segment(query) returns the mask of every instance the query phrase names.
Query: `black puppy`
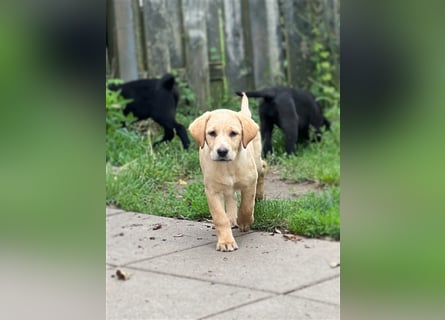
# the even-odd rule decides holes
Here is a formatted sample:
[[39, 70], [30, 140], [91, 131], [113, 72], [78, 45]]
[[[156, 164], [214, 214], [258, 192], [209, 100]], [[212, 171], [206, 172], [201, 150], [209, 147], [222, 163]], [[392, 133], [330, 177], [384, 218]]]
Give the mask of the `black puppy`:
[[[257, 91], [246, 92], [246, 96], [254, 98], [262, 98], [259, 108], [260, 122], [260, 129], [263, 140], [263, 155], [266, 156], [268, 152], [272, 152], [272, 145], [271, 141], [274, 125], [276, 125], [284, 131], [285, 137], [285, 149], [288, 154], [295, 152], [297, 143], [306, 143], [310, 141], [309, 130], [311, 125], [315, 130], [315, 136], [311, 141], [321, 141], [322, 132], [321, 129], [323, 125], [328, 131], [330, 128], [330, 122], [323, 116], [321, 108], [316, 102], [314, 96], [309, 92], [286, 87], [279, 86]], [[237, 95], [241, 96], [241, 92], [236, 92]]]
[[175, 84], [175, 79], [173, 75], [169, 74], [165, 74], [161, 79], [142, 79], [128, 82], [121, 84], [115, 84], [109, 85], [109, 89], [114, 91], [121, 90], [121, 95], [126, 99], [133, 99], [126, 106], [123, 111], [124, 115], [131, 113], [137, 118], [137, 121], [151, 118], [164, 128], [164, 134], [163, 139], [153, 144], [156, 145], [162, 142], [172, 140], [174, 136], [174, 129], [181, 140], [185, 150], [189, 147], [190, 141], [185, 130], [184, 126], [176, 121], [176, 109], [179, 98], [179, 94]]

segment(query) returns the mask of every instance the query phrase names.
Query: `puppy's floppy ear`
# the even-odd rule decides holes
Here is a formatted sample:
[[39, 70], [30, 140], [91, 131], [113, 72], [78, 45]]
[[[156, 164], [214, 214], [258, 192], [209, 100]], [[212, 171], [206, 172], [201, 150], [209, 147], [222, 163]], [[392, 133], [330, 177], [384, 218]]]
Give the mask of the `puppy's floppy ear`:
[[248, 143], [255, 138], [259, 130], [258, 125], [250, 118], [249, 118], [242, 114], [238, 114], [238, 117], [241, 123], [242, 127], [242, 143], [244, 148], [246, 148]]
[[205, 143], [205, 130], [207, 122], [210, 117], [211, 113], [209, 112], [205, 112], [204, 114], [194, 120], [189, 126], [189, 131], [194, 140], [199, 144], [200, 148], [203, 148]]

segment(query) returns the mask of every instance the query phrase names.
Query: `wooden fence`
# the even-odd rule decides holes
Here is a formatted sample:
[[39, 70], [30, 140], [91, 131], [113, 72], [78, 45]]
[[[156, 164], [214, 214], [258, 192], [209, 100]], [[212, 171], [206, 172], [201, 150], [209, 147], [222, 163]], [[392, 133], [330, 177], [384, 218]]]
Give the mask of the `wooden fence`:
[[[323, 44], [330, 52], [330, 63], [336, 67], [339, 63], [339, 0], [125, 0], [107, 0], [107, 77], [119, 77], [126, 81], [149, 77], [158, 77], [173, 70], [186, 82], [195, 93], [197, 106], [202, 109], [207, 109], [210, 101], [221, 101], [224, 92], [258, 89], [268, 86], [286, 83], [294, 87], [309, 88], [309, 79], [314, 67], [311, 61], [311, 45], [314, 38], [314, 28], [318, 29], [322, 37]], [[337, 67], [334, 75], [337, 82], [339, 77]]]

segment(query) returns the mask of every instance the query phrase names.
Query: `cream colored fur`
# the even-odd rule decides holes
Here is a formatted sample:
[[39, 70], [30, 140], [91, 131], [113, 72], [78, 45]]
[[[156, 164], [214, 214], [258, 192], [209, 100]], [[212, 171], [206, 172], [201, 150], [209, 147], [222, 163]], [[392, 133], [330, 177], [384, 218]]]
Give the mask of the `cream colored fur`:
[[[241, 231], [248, 231], [254, 220], [254, 207], [255, 199], [262, 199], [264, 191], [264, 176], [266, 165], [261, 158], [261, 139], [258, 126], [252, 119], [248, 104], [248, 97], [242, 96], [241, 111], [237, 112], [225, 109], [220, 109], [205, 113], [193, 121], [189, 126], [189, 130], [193, 138], [200, 146], [199, 155], [200, 163], [204, 178], [205, 190], [210, 210], [217, 234], [217, 241], [216, 250], [223, 251], [232, 251], [239, 248], [233, 236], [231, 226], [237, 224]], [[239, 209], [237, 207], [236, 191], [241, 191], [241, 201]]]

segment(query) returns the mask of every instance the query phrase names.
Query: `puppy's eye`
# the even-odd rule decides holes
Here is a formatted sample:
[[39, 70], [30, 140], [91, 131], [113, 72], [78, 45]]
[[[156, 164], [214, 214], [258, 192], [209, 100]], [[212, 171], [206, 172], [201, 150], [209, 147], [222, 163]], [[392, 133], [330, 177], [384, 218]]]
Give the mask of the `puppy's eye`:
[[231, 131], [229, 135], [231, 136], [229, 137], [233, 137], [232, 138], [238, 135], [238, 132], [232, 131]]
[[212, 137], [216, 137], [216, 133], [213, 129], [211, 132], [210, 130], [207, 134]]

